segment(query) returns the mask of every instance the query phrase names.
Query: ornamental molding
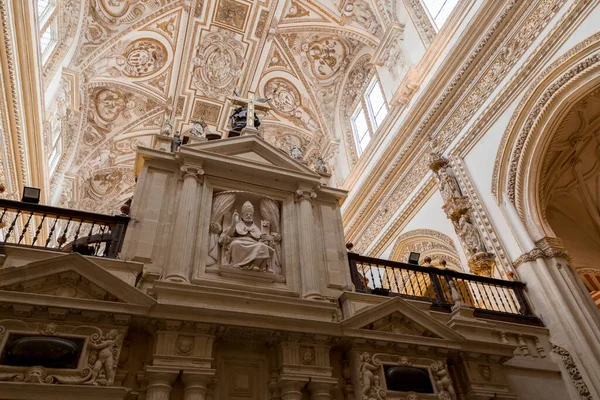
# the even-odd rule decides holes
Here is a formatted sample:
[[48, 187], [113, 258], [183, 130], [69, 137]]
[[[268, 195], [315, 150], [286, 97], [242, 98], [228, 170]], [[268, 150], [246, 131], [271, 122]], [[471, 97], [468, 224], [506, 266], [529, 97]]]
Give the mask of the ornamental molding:
[[[569, 85], [569, 82], [590, 68], [595, 67], [598, 60], [598, 54], [593, 55], [582, 61], [555, 79], [541, 96], [537, 103], [533, 108], [516, 139], [509, 144], [510, 139], [515, 137], [515, 127], [527, 103], [532, 100], [531, 97], [535, 91], [539, 89], [539, 84], [544, 81], [562, 65], [573, 59], [576, 54], [588, 49], [597, 48], [600, 41], [600, 33], [596, 33], [578, 44], [546, 68], [537, 77], [523, 97], [503, 134], [494, 163], [492, 186], [491, 190], [496, 200], [500, 202], [500, 185], [502, 171], [501, 167], [509, 162], [509, 175], [515, 177], [517, 165], [523, 150], [524, 143], [531, 132], [537, 126], [538, 120], [544, 116], [543, 111], [544, 106], [550, 103], [552, 99], [559, 95], [562, 89]], [[514, 187], [509, 189], [509, 197], [513, 203], [516, 195]]]
[[578, 393], [582, 396], [582, 400], [594, 400], [587, 385], [578, 367], [576, 362], [570, 352], [564, 348], [552, 343], [552, 352], [559, 356], [561, 359], [565, 368], [567, 371]]
[[421, 39], [426, 47], [429, 47], [436, 35], [436, 30], [428, 14], [423, 5], [421, 0], [403, 0], [405, 6], [408, 11], [409, 15], [415, 26]]
[[[397, 146], [391, 146], [381, 158], [392, 160], [384, 172], [376, 179], [370, 179], [359, 191], [367, 194], [364, 198], [354, 202], [353, 207], [348, 209], [345, 214], [353, 213], [349, 220], [345, 217], [345, 223], [348, 232], [353, 232], [355, 224], [362, 220], [363, 216], [371, 213], [370, 207], [362, 207], [361, 204], [374, 204], [375, 198], [388, 188], [386, 182], [394, 182], [391, 178], [406, 161], [407, 154], [420, 146], [416, 145], [424, 142], [421, 134], [436, 115], [442, 116], [438, 111], [443, 103], [453, 94], [459, 95], [458, 86], [468, 72], [478, 71], [478, 68], [470, 68], [476, 60], [483, 59], [485, 63], [491, 58], [484, 55], [495, 52], [497, 46], [488, 49], [487, 45], [489, 41], [495, 40], [499, 37], [498, 41], [505, 39], [502, 35], [494, 35], [511, 10], [518, 2], [511, 0], [504, 8], [488, 30], [469, 55], [456, 74], [425, 117], [421, 118], [421, 124], [415, 127], [407, 126], [405, 135], [412, 135], [404, 140], [398, 141]], [[484, 47], [486, 51], [478, 58]], [[411, 116], [407, 116], [406, 120], [412, 120]], [[420, 109], [415, 105], [414, 110]], [[465, 84], [472, 84], [471, 80]], [[403, 135], [402, 131], [397, 135]]]
[[[373, 189], [364, 188], [359, 191], [369, 193], [356, 199], [345, 213], [345, 220], [349, 237], [357, 235], [357, 224], [365, 225], [364, 215], [372, 214], [370, 207], [362, 207], [361, 204], [374, 204], [376, 197], [381, 197], [381, 192], [387, 189], [388, 182], [395, 182], [391, 177], [402, 162], [412, 145], [417, 139], [418, 135], [414, 135], [412, 139], [408, 139], [409, 145], [405, 143], [402, 150], [390, 149], [389, 154], [395, 151], [398, 155], [390, 165], [378, 179], [367, 180], [367, 185], [373, 184]], [[550, 36], [536, 52], [532, 54], [521, 69], [517, 77], [513, 79], [513, 83], [516, 88], [520, 83], [514, 80], [527, 78], [530, 70], [530, 66], [540, 53], [546, 53], [550, 51], [556, 42], [556, 37], [564, 34], [564, 25], [573, 21], [582, 13], [585, 7], [579, 4], [570, 10], [554, 28]], [[538, 21], [533, 20], [516, 34], [518, 38], [523, 38], [519, 45], [527, 47], [542, 28], [557, 11], [564, 1], [560, 0], [552, 2], [547, 1], [542, 4], [543, 8], [536, 11], [535, 16], [546, 13], [543, 19], [539, 17]], [[496, 21], [493, 27], [463, 67], [440, 98], [440, 103], [446, 100], [452, 90], [467, 70], [487, 41], [493, 36], [501, 21]], [[498, 82], [510, 68], [506, 65], [498, 66], [494, 68], [496, 78], [493, 82]], [[499, 59], [503, 62], [508, 64], [513, 54], [511, 48], [515, 46], [514, 41], [510, 47], [505, 47], [501, 54], [505, 55]], [[424, 120], [420, 130], [421, 132], [440, 106], [436, 105]], [[488, 120], [496, 113], [497, 109], [490, 110], [486, 115]], [[463, 127], [454, 124], [454, 137]], [[507, 15], [509, 10], [505, 9], [499, 19], [503, 20]], [[464, 122], [458, 121], [465, 125], [469, 118], [463, 114]], [[481, 103], [485, 100], [483, 93], [480, 88], [479, 94], [482, 98]], [[499, 49], [498, 45], [489, 51], [493, 52]], [[471, 104], [474, 109], [478, 108], [480, 104]], [[385, 155], [381, 158], [390, 157]], [[485, 81], [489, 84], [491, 80]], [[525, 30], [530, 33], [525, 34]], [[503, 262], [508, 263], [508, 259]], [[500, 33], [498, 36], [503, 37]]]
[[[562, 245], [562, 240], [558, 238], [544, 237], [535, 243], [536, 247], [517, 258], [513, 263], [514, 268], [517, 268], [521, 265], [528, 262], [534, 261], [541, 258], [545, 259], [558, 258], [563, 258], [569, 262], [571, 260], [569, 255]], [[581, 273], [581, 270], [576, 272]]]

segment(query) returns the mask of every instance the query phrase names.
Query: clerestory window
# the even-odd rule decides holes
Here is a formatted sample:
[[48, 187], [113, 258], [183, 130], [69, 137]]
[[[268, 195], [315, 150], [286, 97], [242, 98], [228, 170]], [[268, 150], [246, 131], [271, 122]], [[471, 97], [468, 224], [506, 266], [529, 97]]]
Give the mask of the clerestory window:
[[39, 24], [39, 45], [42, 62], [43, 64], [48, 58], [58, 41], [58, 12], [55, 0], [37, 0], [37, 8]]
[[429, 13], [436, 27], [438, 31], [448, 18], [452, 11], [457, 5], [459, 0], [422, 0], [422, 2]]
[[363, 153], [374, 134], [383, 122], [388, 112], [387, 106], [380, 83], [375, 76], [368, 86], [357, 107], [351, 118], [351, 123], [356, 145], [358, 156]]

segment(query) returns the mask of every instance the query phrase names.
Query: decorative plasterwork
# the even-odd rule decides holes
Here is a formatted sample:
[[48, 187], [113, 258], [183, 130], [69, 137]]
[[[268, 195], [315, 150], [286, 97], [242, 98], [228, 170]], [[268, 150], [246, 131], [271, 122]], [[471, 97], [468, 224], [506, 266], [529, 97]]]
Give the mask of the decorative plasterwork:
[[[507, 4], [488, 32], [470, 56], [435, 104], [411, 137], [407, 142], [398, 142], [403, 144], [401, 151], [395, 148], [387, 150], [391, 157], [387, 169], [383, 173], [378, 172], [380, 178], [363, 180], [372, 188], [365, 187], [356, 189], [367, 194], [360, 196], [360, 204], [376, 204], [381, 203], [376, 199], [386, 196], [379, 192], [385, 187], [384, 182], [396, 182], [393, 176], [409, 152], [417, 148], [418, 139], [426, 127], [435, 131], [431, 123], [434, 115], [448, 115], [439, 113], [441, 104], [455, 104], [446, 101], [456, 88], [464, 75], [473, 70], [481, 71], [486, 70], [486, 79], [476, 83], [489, 84], [493, 76], [493, 82], [498, 82], [509, 70], [520, 54], [511, 50], [517, 42], [521, 46], [527, 47], [541, 30], [539, 26], [545, 25], [558, 10], [563, 1], [546, 1], [528, 18], [529, 24], [521, 25], [521, 29], [510, 42], [508, 38], [513, 36], [494, 33], [514, 6], [519, 3], [511, 2]], [[464, 109], [469, 115], [459, 113], [457, 117], [451, 112], [452, 117], [445, 119], [447, 125], [445, 129], [451, 128], [453, 135], [435, 143], [443, 148], [459, 133], [479, 104], [484, 101], [486, 93], [492, 93], [488, 90], [482, 92], [480, 87], [477, 95], [467, 96], [478, 104], [472, 103]], [[578, 4], [570, 9], [556, 26], [537, 52], [531, 54], [525, 65], [537, 62], [539, 54], [545, 54], [552, 49], [552, 45], [556, 42], [556, 37], [565, 32], [562, 28], [565, 24], [569, 25], [585, 8], [585, 4]], [[367, 222], [363, 220], [363, 215], [372, 215], [371, 207], [359, 207], [351, 206], [352, 214], [347, 214], [346, 226], [350, 228], [348, 238], [352, 241], [359, 231], [354, 225], [358, 222], [362, 226]], [[507, 42], [500, 55], [505, 55], [497, 59], [478, 56], [484, 48], [484, 44], [493, 38], [500, 38]], [[509, 87], [518, 87], [527, 76], [528, 69], [524, 67], [509, 83]], [[497, 65], [488, 71], [482, 66], [473, 69], [471, 64], [476, 62], [483, 63], [493, 63], [494, 59]], [[488, 120], [498, 109], [492, 109], [484, 116]], [[490, 48], [494, 51], [501, 47], [497, 44]], [[469, 135], [469, 140], [474, 140], [476, 133]], [[514, 92], [508, 91], [507, 98]], [[469, 81], [473, 86], [477, 81]], [[420, 157], [414, 154], [410, 157]]]
[[427, 48], [429, 46], [435, 37], [436, 33], [435, 27], [423, 5], [421, 0], [403, 0], [403, 2], [408, 11], [411, 18], [415, 24], [420, 37]]
[[[512, 166], [512, 160], [516, 158], [513, 154], [519, 155], [521, 153], [522, 145], [516, 147], [507, 148], [509, 140], [513, 143], [519, 143], [525, 140], [530, 130], [537, 125], [533, 120], [540, 116], [543, 105], [548, 103], [555, 94], [559, 93], [560, 89], [566, 87], [569, 81], [587, 69], [595, 66], [598, 61], [598, 54], [595, 54], [568, 70], [554, 80], [555, 85], [549, 85], [544, 93], [538, 101], [537, 106], [533, 108], [535, 115], [529, 115], [530, 121], [519, 125], [523, 127], [518, 134], [519, 140], [514, 138], [518, 135], [514, 132], [517, 124], [517, 119], [522, 116], [521, 112], [524, 108], [527, 102], [531, 101], [531, 97], [536, 90], [539, 90], [539, 84], [544, 81], [562, 65], [573, 58], [575, 54], [582, 52], [587, 48], [593, 48], [600, 39], [600, 34], [596, 34], [579, 43], [546, 68], [537, 76], [535, 81], [531, 84], [512, 117], [504, 134], [495, 159], [492, 186], [492, 192], [497, 199], [499, 199], [499, 190], [501, 175], [500, 168], [504, 158], [510, 157]], [[515, 198], [514, 187], [512, 193], [509, 197], [513, 203]], [[516, 169], [516, 165], [510, 168], [511, 171]]]
[[390, 256], [393, 261], [406, 262], [410, 252], [417, 252], [421, 254], [420, 261], [421, 265], [424, 258], [429, 256], [432, 260], [432, 263], [439, 266], [439, 262], [443, 260], [447, 262], [449, 267], [458, 270], [462, 270], [460, 259], [453, 241], [450, 237], [438, 231], [427, 229], [420, 229], [407, 232], [399, 236]]

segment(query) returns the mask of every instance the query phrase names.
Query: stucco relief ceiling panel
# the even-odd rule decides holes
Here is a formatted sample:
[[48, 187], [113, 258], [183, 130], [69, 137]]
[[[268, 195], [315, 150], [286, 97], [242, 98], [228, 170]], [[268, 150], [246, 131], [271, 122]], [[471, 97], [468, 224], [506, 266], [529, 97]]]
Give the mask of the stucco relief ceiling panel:
[[250, 11], [250, 4], [234, 0], [218, 0], [218, 4], [214, 11], [213, 20], [214, 25], [221, 26], [225, 28], [240, 32], [241, 33], [245, 31]]
[[194, 90], [198, 95], [205, 96], [209, 98], [222, 100], [231, 95], [233, 91], [239, 84], [239, 80], [243, 73], [246, 57], [247, 45], [240, 41], [235, 33], [221, 28], [217, 28], [213, 31], [203, 31], [197, 41], [196, 49], [193, 55], [191, 64], [192, 74], [190, 89]]
[[180, 5], [180, 0], [88, 0], [88, 11], [83, 28], [83, 37], [79, 44], [80, 49], [75, 60], [77, 65], [81, 65], [85, 64], [87, 58], [94, 58], [93, 54], [98, 51], [102, 51], [107, 45], [110, 46], [112, 42], [149, 17], [152, 17], [156, 11], [164, 8], [171, 9]]
[[311, 6], [310, 4], [306, 4], [300, 1], [291, 0], [288, 4], [283, 14], [283, 18], [281, 20], [280, 25], [291, 24], [302, 22], [328, 22], [331, 20], [319, 8]]

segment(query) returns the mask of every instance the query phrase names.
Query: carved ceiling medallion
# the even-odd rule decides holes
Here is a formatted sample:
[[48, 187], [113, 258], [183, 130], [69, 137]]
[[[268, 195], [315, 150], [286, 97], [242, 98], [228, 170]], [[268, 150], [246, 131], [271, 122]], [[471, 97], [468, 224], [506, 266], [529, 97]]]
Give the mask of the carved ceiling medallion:
[[92, 7], [103, 21], [113, 24], [117, 24], [123, 21], [129, 22], [140, 17], [143, 13], [144, 7], [144, 1], [138, 0], [92, 0]]
[[161, 69], [165, 64], [168, 57], [167, 49], [162, 43], [154, 39], [147, 38], [136, 40], [129, 44], [125, 51], [124, 56], [126, 60], [126, 64], [123, 72], [130, 77], [143, 77], [151, 75]]
[[236, 83], [237, 78], [241, 75], [244, 58], [244, 52], [243, 45], [226, 32], [220, 31], [211, 33], [203, 37], [196, 56], [194, 59], [194, 85], [200, 91], [213, 96], [230, 94]]
[[128, 108], [128, 100], [124, 94], [118, 90], [103, 88], [96, 92], [94, 99], [94, 103], [97, 114], [104, 122], [114, 122], [121, 114], [124, 111]]
[[343, 60], [345, 60], [347, 53], [345, 46], [341, 41], [334, 37], [325, 37], [320, 39], [309, 42], [304, 50], [310, 66], [311, 71], [316, 78], [323, 80], [329, 79], [340, 69]]
[[267, 97], [271, 99], [269, 103], [270, 105], [277, 114], [288, 117], [293, 116], [297, 108], [301, 106], [301, 98], [300, 94], [294, 85], [285, 79], [279, 78], [276, 78], [269, 80], [265, 86], [265, 93]]

